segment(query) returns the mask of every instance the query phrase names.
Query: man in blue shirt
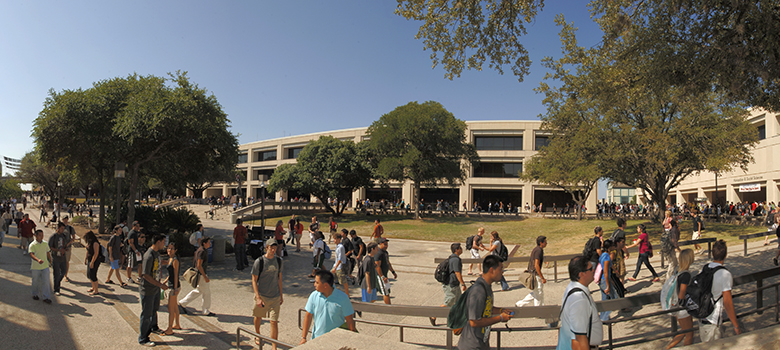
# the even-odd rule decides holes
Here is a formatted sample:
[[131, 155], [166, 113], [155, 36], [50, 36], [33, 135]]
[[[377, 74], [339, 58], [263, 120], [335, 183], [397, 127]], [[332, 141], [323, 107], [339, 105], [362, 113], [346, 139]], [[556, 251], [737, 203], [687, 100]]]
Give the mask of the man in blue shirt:
[[300, 344], [306, 343], [308, 333], [313, 321], [314, 325], [312, 333], [312, 339], [322, 335], [334, 329], [346, 324], [350, 330], [356, 331], [354, 316], [354, 310], [348, 297], [344, 292], [334, 289], [334, 276], [330, 271], [324, 270], [318, 270], [315, 275], [315, 291], [311, 293], [305, 307], [306, 313], [304, 317], [302, 338]]

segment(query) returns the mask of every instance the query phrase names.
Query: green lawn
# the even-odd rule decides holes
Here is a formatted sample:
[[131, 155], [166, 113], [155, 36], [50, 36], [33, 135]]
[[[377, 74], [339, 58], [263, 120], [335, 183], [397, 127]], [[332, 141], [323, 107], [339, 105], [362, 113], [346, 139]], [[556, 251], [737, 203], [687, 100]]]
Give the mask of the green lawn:
[[[360, 237], [369, 237], [372, 231], [374, 219], [379, 218], [384, 228], [387, 239], [398, 238], [436, 241], [464, 242], [468, 236], [476, 233], [479, 227], [485, 227], [486, 235], [493, 231], [497, 231], [507, 245], [521, 244], [517, 255], [527, 255], [535, 245], [535, 238], [543, 234], [549, 239], [546, 253], [551, 255], [580, 253], [588, 238], [592, 236], [594, 227], [598, 225], [604, 229], [605, 236], [609, 236], [616, 227], [615, 220], [578, 220], [541, 218], [514, 219], [467, 217], [430, 217], [419, 220], [390, 215], [369, 216], [346, 214], [336, 220], [340, 228], [355, 229]], [[741, 243], [738, 239], [738, 235], [760, 232], [767, 229], [763, 227], [724, 224], [707, 221], [703, 237], [716, 237], [726, 240], [730, 245]], [[660, 223], [655, 224], [648, 220], [628, 220], [627, 241], [637, 238], [636, 227], [640, 224], [646, 224], [653, 244], [660, 244], [660, 235], [663, 231]], [[693, 224], [689, 221], [684, 221], [679, 225], [682, 233], [681, 240], [690, 240]], [[267, 225], [271, 226], [280, 219], [286, 224], [290, 217], [266, 218]], [[323, 231], [327, 231], [328, 215], [318, 215]], [[301, 217], [301, 221], [307, 228], [312, 216]]]

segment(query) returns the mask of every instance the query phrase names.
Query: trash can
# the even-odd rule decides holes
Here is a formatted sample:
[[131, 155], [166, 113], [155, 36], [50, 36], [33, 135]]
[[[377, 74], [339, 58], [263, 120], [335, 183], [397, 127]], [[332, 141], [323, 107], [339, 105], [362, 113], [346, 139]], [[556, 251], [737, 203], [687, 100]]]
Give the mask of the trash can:
[[226, 238], [222, 236], [215, 236], [213, 239], [214, 241], [212, 245], [209, 249], [209, 262], [221, 262], [225, 260], [225, 256]]

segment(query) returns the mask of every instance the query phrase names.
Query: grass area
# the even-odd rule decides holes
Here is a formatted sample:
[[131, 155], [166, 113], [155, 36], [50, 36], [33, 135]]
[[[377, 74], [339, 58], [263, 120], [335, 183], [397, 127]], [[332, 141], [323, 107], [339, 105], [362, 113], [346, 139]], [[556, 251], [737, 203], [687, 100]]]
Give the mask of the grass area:
[[[485, 227], [488, 242], [490, 232], [497, 231], [508, 246], [520, 244], [517, 255], [528, 255], [535, 245], [536, 236], [545, 235], [548, 239], [548, 246], [545, 250], [548, 255], [573, 254], [581, 252], [585, 243], [593, 234], [594, 226], [602, 226], [607, 237], [616, 229], [615, 220], [577, 220], [541, 218], [534, 217], [525, 219], [485, 218], [475, 217], [428, 217], [421, 220], [410, 219], [405, 217], [388, 215], [370, 216], [346, 214], [336, 220], [340, 228], [355, 229], [360, 237], [367, 238], [373, 230], [375, 218], [380, 218], [387, 239], [398, 238], [434, 241], [465, 242], [467, 237], [476, 233], [479, 227]], [[718, 223], [707, 221], [705, 225], [706, 229], [703, 233], [703, 238], [715, 237], [726, 240], [730, 245], [741, 243], [737, 236], [764, 231], [765, 227], [745, 226]], [[637, 228], [638, 224], [645, 224], [655, 249], [660, 249], [660, 238], [663, 231], [661, 223], [653, 223], [649, 220], [628, 220], [628, 226], [626, 230], [628, 242], [638, 237]], [[693, 229], [692, 221], [682, 221], [679, 226], [682, 233], [681, 240], [690, 240]], [[266, 224], [272, 227], [278, 219], [283, 221], [285, 228], [290, 216], [266, 218]], [[322, 230], [327, 231], [329, 215], [318, 215]], [[307, 228], [312, 216], [300, 217], [303, 225]], [[259, 219], [251, 224], [259, 224]]]

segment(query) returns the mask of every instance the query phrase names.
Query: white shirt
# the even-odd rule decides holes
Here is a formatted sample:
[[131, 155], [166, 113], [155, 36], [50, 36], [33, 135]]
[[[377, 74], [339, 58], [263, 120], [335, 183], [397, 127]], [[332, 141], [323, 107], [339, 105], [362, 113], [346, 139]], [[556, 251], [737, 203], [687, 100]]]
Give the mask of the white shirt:
[[347, 262], [344, 245], [340, 243], [337, 247], [335, 251], [336, 261], [340, 261], [341, 262], [336, 269], [337, 271], [342, 269], [345, 265]]
[[318, 254], [318, 252], [322, 252], [324, 255], [324, 243], [322, 239], [318, 239], [315, 242], [314, 241], [312, 253], [313, 251], [313, 257], [316, 257]]
[[[591, 346], [601, 344], [603, 340], [603, 326], [594, 302], [587, 287], [576, 281], [571, 281], [564, 292], [561, 304], [564, 308], [561, 314], [561, 326], [559, 330], [558, 350], [565, 349], [571, 349], [571, 341], [575, 339], [577, 335], [587, 335], [590, 328], [590, 335], [589, 342]], [[564, 306], [564, 301], [570, 290], [575, 288], [581, 289], [586, 292], [576, 292], [569, 296]]]
[[[713, 300], [718, 300], [715, 306], [713, 313], [709, 315], [706, 319], [712, 324], [720, 325], [721, 317], [724, 308], [723, 304], [722, 295], [723, 292], [732, 290], [733, 278], [731, 272], [725, 269], [721, 269], [716, 271], [713, 277], [712, 287], [711, 292], [712, 292]], [[711, 268], [722, 265], [719, 263], [712, 262], [707, 265]]]

